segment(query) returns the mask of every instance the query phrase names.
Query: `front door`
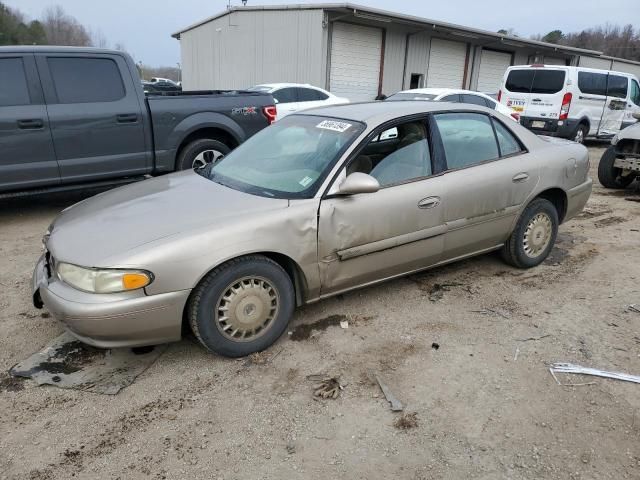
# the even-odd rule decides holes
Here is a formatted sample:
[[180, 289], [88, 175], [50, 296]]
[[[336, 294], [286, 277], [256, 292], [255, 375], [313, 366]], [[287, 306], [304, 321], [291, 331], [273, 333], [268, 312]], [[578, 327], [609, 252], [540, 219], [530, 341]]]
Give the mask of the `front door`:
[[0, 59], [0, 191], [25, 189], [34, 187], [58, 184], [60, 180], [58, 166], [53, 148], [46, 107], [36, 69], [33, 55], [23, 54], [1, 54]]
[[61, 54], [36, 55], [39, 73], [42, 79], [51, 125], [54, 144], [62, 178], [64, 182], [97, 180], [105, 178], [148, 173], [151, 169], [150, 160], [147, 149], [140, 95], [141, 89], [136, 86], [123, 57], [119, 55]]
[[[349, 174], [357, 172], [369, 174], [378, 180], [382, 188], [374, 193], [345, 196], [330, 196], [322, 200], [319, 215], [319, 256], [323, 294], [333, 293], [416, 270], [438, 262], [442, 253], [445, 228], [441, 199], [445, 192], [441, 177], [432, 176], [433, 170], [426, 125], [422, 119], [389, 126], [385, 132], [381, 132], [354, 157], [336, 180], [338, 184]], [[385, 148], [378, 148], [381, 141]], [[390, 129], [394, 134], [387, 134]]]
[[629, 89], [629, 78], [622, 76], [609, 73], [607, 83], [607, 96], [598, 133], [599, 137], [609, 137], [618, 133], [621, 129], [627, 109], [627, 100]]

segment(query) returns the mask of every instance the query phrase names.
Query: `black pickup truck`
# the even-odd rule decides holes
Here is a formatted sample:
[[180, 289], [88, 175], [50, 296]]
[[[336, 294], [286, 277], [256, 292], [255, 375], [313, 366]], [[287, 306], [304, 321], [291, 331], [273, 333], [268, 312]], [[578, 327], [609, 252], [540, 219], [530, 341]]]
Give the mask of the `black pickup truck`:
[[123, 52], [98, 49], [65, 47], [0, 47], [0, 193], [30, 190], [54, 190], [91, 183], [97, 184], [150, 174], [154, 175], [198, 166], [226, 153], [275, 120], [276, 111], [273, 99], [270, 94], [242, 91], [215, 91], [175, 92], [146, 96], [133, 60]]

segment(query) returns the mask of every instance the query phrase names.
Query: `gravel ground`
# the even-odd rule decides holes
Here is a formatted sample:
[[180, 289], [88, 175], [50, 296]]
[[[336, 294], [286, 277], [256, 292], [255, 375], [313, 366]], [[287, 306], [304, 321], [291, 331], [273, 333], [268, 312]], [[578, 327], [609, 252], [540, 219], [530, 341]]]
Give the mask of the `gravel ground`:
[[[582, 386], [558, 386], [547, 370], [550, 362], [567, 361], [604, 369], [640, 374], [640, 315], [624, 307], [640, 301], [640, 191], [613, 192], [597, 186], [584, 214], [560, 228], [559, 243], [546, 264], [524, 272], [503, 265], [498, 255], [489, 255], [348, 294], [298, 310], [292, 323], [291, 332], [266, 352], [239, 361], [212, 356], [188, 339], [170, 346], [166, 353], [131, 386], [112, 397], [35, 385], [32, 381], [11, 380], [4, 372], [62, 332], [58, 324], [30, 304], [30, 277], [45, 229], [60, 210], [94, 192], [3, 202], [0, 211], [0, 479], [100, 478], [211, 479], [405, 478], [410, 479], [640, 479], [640, 385], [591, 377], [559, 375], [564, 383], [590, 383]], [[337, 400], [315, 400], [312, 395], [315, 383], [306, 377], [313, 374], [339, 376], [344, 388]], [[406, 415], [391, 412], [373, 377], [378, 374], [406, 406]], [[603, 148], [590, 146], [593, 178]], [[335, 322], [346, 317], [350, 328], [343, 329]]]

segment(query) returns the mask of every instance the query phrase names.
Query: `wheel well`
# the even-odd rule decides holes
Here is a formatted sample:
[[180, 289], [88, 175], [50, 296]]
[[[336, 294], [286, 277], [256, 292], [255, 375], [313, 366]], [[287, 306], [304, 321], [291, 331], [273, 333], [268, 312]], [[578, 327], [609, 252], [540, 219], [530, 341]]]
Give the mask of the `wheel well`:
[[629, 154], [636, 155], [640, 154], [640, 140], [637, 140], [628, 138], [619, 140], [615, 147], [615, 151], [617, 155], [622, 155]]
[[180, 144], [176, 152], [175, 161], [177, 161], [184, 148], [193, 141], [201, 139], [211, 139], [220, 141], [232, 149], [236, 148], [239, 143], [229, 132], [219, 128], [203, 128], [190, 133]]
[[562, 223], [566, 214], [567, 206], [567, 195], [562, 189], [558, 188], [553, 188], [542, 192], [538, 194], [537, 198], [543, 198], [551, 202], [557, 210], [558, 214], [559, 223]]

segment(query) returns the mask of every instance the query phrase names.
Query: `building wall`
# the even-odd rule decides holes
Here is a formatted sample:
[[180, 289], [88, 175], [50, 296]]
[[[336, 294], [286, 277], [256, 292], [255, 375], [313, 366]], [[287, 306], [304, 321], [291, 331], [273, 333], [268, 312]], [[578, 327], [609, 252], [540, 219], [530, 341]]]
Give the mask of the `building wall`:
[[260, 83], [288, 82], [305, 83], [321, 86], [325, 85], [326, 59], [323, 55], [324, 35], [323, 22], [324, 14], [322, 10], [284, 10], [280, 11], [245, 11], [235, 12], [204, 24], [181, 34], [181, 49], [183, 73], [183, 85], [185, 89], [225, 89], [244, 88]]
[[385, 42], [383, 80], [382, 83], [382, 92], [388, 95], [402, 89], [405, 56], [406, 36], [407, 38], [406, 30], [394, 26], [386, 28]]

